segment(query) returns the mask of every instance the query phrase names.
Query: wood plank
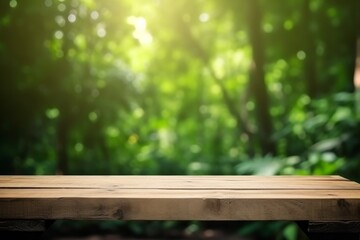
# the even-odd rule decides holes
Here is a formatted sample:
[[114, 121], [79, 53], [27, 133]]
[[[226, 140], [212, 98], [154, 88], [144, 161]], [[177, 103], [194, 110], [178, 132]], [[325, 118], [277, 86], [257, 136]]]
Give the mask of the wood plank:
[[122, 199], [126, 198], [153, 199], [163, 198], [170, 199], [187, 199], [196, 198], [200, 199], [205, 198], [242, 199], [327, 199], [356, 199], [360, 201], [360, 190], [275, 190], [208, 190], [204, 189], [200, 190], [183, 189], [185, 190], [161, 189], [79, 189], [7, 189], [0, 191], [0, 201], [4, 199], [47, 199], [70, 198], [92, 198], [96, 199], [115, 198]]
[[303, 177], [262, 177], [236, 176], [228, 177], [218, 176], [214, 177], [190, 176], [186, 178], [183, 176], [125, 176], [118, 177], [108, 176], [59, 176], [59, 178], [54, 176], [50, 177], [36, 177], [0, 178], [0, 188], [105, 188], [144, 189], [148, 188], [155, 189], [360, 189], [360, 184], [351, 181], [333, 180], [337, 178], [332, 178], [318, 177], [316, 181], [311, 181], [307, 178]]
[[38, 199], [2, 199], [0, 202], [0, 218], [15, 219], [61, 219], [84, 220], [104, 220], [108, 219], [131, 220], [253, 220], [306, 220], [321, 221], [344, 220], [358, 220], [360, 216], [359, 208], [360, 210], [359, 200], [321, 199], [255, 199], [209, 198], [205, 197], [201, 198], [195, 198], [188, 197], [187, 199], [173, 198], [108, 198], [98, 199], [76, 197], [78, 198]]
[[215, 179], [221, 181], [223, 180], [228, 181], [269, 181], [267, 180], [276, 181], [285, 181], [289, 180], [294, 181], [349, 181], [348, 179], [336, 175], [332, 176], [299, 176], [287, 175], [265, 176], [243, 175], [184, 175], [139, 175], [80, 175], [48, 175], [30, 176], [20, 175], [18, 176], [15, 175], [11, 176], [0, 176], [0, 183], [5, 182], [21, 182], [23, 183], [27, 181], [45, 181], [61, 183], [72, 181], [84, 180], [91, 181], [108, 181], [128, 179], [133, 179], [137, 181], [152, 179], [157, 179], [161, 181], [165, 180], [168, 181], [183, 181], [206, 180], [210, 180]]
[[335, 176], [317, 176], [313, 177], [299, 176], [273, 176], [269, 177], [257, 176], [0, 176], [0, 219], [113, 219], [136, 220], [312, 220], [319, 221], [360, 220], [360, 184]]

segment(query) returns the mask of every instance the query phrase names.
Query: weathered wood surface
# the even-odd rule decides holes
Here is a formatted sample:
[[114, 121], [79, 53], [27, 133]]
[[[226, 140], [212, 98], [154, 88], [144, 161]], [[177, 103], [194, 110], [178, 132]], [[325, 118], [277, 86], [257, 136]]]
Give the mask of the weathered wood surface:
[[0, 176], [0, 219], [71, 219], [75, 220], [92, 219], [155, 220], [311, 220], [315, 221], [360, 220], [360, 184], [338, 176], [273, 176], [269, 177], [259, 176]]

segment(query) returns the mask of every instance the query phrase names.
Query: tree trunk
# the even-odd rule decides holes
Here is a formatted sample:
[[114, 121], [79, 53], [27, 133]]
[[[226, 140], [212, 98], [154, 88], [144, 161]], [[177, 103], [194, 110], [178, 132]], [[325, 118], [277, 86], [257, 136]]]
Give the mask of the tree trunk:
[[249, 27], [248, 30], [250, 43], [252, 47], [252, 63], [250, 73], [251, 88], [255, 100], [256, 106], [255, 110], [258, 123], [258, 132], [261, 149], [263, 154], [275, 154], [275, 146], [272, 140], [273, 128], [269, 105], [269, 98], [265, 80], [264, 67], [264, 48], [262, 30], [262, 12], [257, 0], [247, 0], [248, 8], [248, 23]]
[[305, 67], [304, 65], [305, 76], [306, 92], [310, 98], [315, 98], [318, 94], [318, 86], [316, 72], [316, 64], [315, 45], [314, 32], [311, 25], [313, 20], [312, 14], [310, 8], [310, 0], [305, 0], [303, 4], [303, 26], [304, 32], [303, 30], [304, 36], [305, 41], [304, 50], [306, 54], [304, 61]]
[[[71, 114], [72, 114], [71, 109], [72, 105], [71, 98], [71, 93], [68, 93], [66, 89], [61, 85], [65, 82], [68, 81], [71, 73], [71, 66], [68, 57], [68, 52], [72, 45], [72, 41], [69, 36], [70, 30], [70, 24], [66, 24], [63, 30], [63, 43], [62, 47], [63, 55], [58, 64], [59, 70], [56, 79], [59, 85], [60, 92], [56, 92], [56, 94], [59, 98], [57, 103], [58, 103], [60, 114], [57, 132], [57, 174], [68, 174], [68, 149], [67, 149], [70, 130], [71, 120], [72, 119]], [[65, 19], [67, 12], [63, 12]], [[65, 8], [68, 9], [69, 5]], [[71, 84], [69, 81], [67, 84]]]
[[67, 173], [68, 169], [68, 156], [67, 152], [68, 138], [68, 134], [69, 130], [68, 125], [68, 121], [65, 116], [60, 116], [58, 128], [57, 133], [57, 174], [62, 175]]
[[[357, 14], [356, 24], [357, 26], [357, 32], [356, 51], [356, 57], [354, 74], [354, 78], [355, 98], [355, 105], [357, 117], [360, 119], [360, 28], [360, 15], [358, 14]], [[356, 4], [357, 12], [358, 13], [359, 13], [360, 9], [360, 3], [359, 0]]]

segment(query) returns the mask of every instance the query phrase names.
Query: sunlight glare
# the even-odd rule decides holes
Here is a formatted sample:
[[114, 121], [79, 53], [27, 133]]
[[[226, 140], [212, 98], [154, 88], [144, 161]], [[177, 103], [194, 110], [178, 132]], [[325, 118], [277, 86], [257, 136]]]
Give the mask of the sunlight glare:
[[60, 12], [64, 12], [66, 9], [66, 5], [62, 3], [58, 5], [58, 9]]
[[66, 23], [66, 21], [63, 16], [59, 15], [55, 17], [55, 21], [60, 27], [64, 27], [64, 26]]
[[18, 4], [16, 0], [11, 0], [9, 3], [10, 7], [13, 8], [17, 7], [17, 3]]
[[64, 34], [63, 33], [63, 32], [59, 30], [55, 32], [54, 35], [56, 39], [62, 39]]
[[68, 20], [69, 22], [74, 23], [76, 20], [76, 15], [72, 13], [70, 15], [69, 13]]
[[91, 19], [93, 20], [97, 20], [99, 17], [99, 13], [96, 11], [92, 11], [90, 15]]
[[98, 116], [96, 112], [90, 112], [88, 116], [89, 120], [92, 122], [96, 122], [96, 121], [98, 118]]
[[306, 57], [306, 53], [303, 51], [301, 50], [297, 52], [297, 58], [300, 60], [304, 60]]
[[51, 7], [53, 3], [52, 4], [52, 0], [45, 0], [44, 4], [45, 4], [46, 7]]
[[201, 22], [205, 22], [209, 21], [210, 16], [209, 15], [208, 13], [201, 13], [199, 17], [199, 21]]
[[132, 34], [133, 37], [138, 40], [141, 45], [148, 45], [152, 43], [153, 39], [152, 35], [147, 31], [147, 22], [145, 18], [141, 17], [130, 16], [127, 18], [127, 22], [130, 26], [131, 24], [134, 28], [134, 30]]
[[106, 36], [106, 30], [103, 24], [98, 24], [96, 32], [98, 36], [98, 37], [102, 38]]
[[225, 75], [225, 62], [223, 58], [219, 57], [217, 57], [213, 63], [212, 67], [215, 74], [218, 78], [223, 78]]

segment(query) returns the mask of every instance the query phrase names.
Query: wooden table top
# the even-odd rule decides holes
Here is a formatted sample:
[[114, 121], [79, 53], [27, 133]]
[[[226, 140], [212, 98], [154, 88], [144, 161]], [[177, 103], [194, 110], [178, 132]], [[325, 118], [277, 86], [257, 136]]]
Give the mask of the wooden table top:
[[125, 220], [312, 220], [316, 221], [347, 220], [360, 220], [360, 184], [338, 176], [0, 176], [0, 219], [49, 219], [102, 220], [114, 219]]

